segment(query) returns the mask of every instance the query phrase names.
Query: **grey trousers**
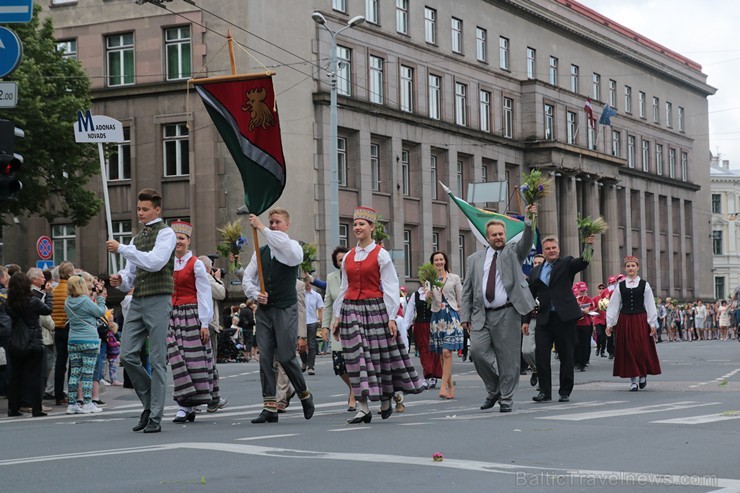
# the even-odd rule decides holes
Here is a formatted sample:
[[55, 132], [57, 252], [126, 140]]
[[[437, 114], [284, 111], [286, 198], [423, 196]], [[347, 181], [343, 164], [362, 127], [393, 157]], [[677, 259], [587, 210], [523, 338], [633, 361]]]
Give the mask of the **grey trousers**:
[[281, 365], [278, 363], [276, 363], [277, 381], [277, 392], [276, 401], [287, 405], [288, 397], [293, 391], [293, 389], [287, 376]]
[[486, 309], [486, 321], [481, 330], [471, 330], [471, 352], [475, 368], [485, 385], [489, 396], [500, 394], [500, 402], [511, 404], [512, 400], [520, 379], [521, 325], [521, 315], [512, 307], [499, 310]]
[[[151, 411], [150, 420], [158, 424], [162, 419], [165, 401], [167, 374], [167, 347], [166, 340], [169, 318], [172, 308], [170, 295], [155, 295], [142, 297], [134, 296], [125, 322], [121, 340], [120, 359], [144, 408]], [[141, 363], [140, 351], [149, 337], [149, 360], [152, 372], [151, 377]]]
[[270, 306], [260, 305], [256, 313], [257, 330], [256, 335], [257, 343], [260, 353], [260, 377], [264, 402], [274, 402], [276, 398], [276, 376], [273, 366], [274, 359], [281, 365], [294, 389], [299, 395], [307, 390], [307, 388], [296, 351], [297, 331], [297, 306], [293, 305], [285, 309]]
[[523, 336], [521, 353], [525, 361], [534, 372], [536, 372], [535, 340], [535, 335], [536, 321], [533, 317], [529, 325], [528, 334]]

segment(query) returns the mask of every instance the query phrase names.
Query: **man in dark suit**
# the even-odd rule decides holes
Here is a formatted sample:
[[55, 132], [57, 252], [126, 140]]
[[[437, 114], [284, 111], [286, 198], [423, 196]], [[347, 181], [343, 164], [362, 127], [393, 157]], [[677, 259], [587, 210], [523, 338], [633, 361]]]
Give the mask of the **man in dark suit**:
[[[537, 329], [535, 333], [536, 359], [540, 393], [532, 399], [537, 402], [552, 401], [551, 386], [551, 349], [555, 341], [560, 361], [560, 402], [568, 402], [574, 383], [573, 357], [576, 338], [576, 321], [582, 317], [582, 313], [572, 289], [575, 275], [585, 269], [589, 263], [582, 258], [560, 257], [559, 243], [556, 237], [551, 236], [542, 239], [542, 247], [546, 262], [532, 270], [530, 274], [530, 288], [534, 297], [539, 300], [539, 309], [536, 317]], [[594, 236], [589, 236], [585, 241], [588, 248], [593, 248]]]

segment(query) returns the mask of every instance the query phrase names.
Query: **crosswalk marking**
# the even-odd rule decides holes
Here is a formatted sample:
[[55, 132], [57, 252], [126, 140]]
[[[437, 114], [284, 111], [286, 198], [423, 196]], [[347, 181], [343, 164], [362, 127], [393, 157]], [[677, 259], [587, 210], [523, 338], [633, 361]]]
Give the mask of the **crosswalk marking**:
[[298, 436], [298, 434], [276, 434], [278, 435], [261, 436], [238, 438], [235, 440], [240, 441], [249, 441], [267, 439], [282, 438], [287, 437]]
[[561, 420], [566, 421], [577, 421], [640, 414], [662, 412], [723, 404], [721, 402], [699, 403], [695, 401], [682, 401], [678, 402], [621, 409], [615, 409], [582, 413], [578, 413], [539, 417], [535, 419]]
[[663, 420], [651, 421], [651, 423], [677, 424], [688, 425], [692, 425], [723, 421], [736, 419], [740, 419], [740, 414], [736, 415], [726, 415], [719, 413], [705, 415], [680, 418], [676, 418]]

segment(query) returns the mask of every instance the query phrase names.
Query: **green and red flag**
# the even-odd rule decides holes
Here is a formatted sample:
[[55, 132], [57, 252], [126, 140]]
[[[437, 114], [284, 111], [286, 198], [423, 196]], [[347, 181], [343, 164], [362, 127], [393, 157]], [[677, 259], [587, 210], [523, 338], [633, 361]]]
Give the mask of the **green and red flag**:
[[249, 212], [256, 215], [263, 213], [280, 198], [286, 183], [286, 170], [272, 78], [270, 74], [258, 74], [230, 76], [196, 80], [192, 81], [216, 127], [238, 168], [243, 182], [245, 204]]

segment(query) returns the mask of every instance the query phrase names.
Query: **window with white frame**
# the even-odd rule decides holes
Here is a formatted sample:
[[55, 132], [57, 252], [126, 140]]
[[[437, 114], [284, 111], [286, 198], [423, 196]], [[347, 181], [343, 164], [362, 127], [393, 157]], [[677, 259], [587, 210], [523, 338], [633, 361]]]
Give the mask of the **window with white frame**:
[[639, 117], [642, 118], [646, 118], [646, 95], [643, 91], [639, 91], [638, 95]]
[[383, 70], [384, 60], [381, 58], [376, 56], [370, 55], [369, 58], [370, 82], [370, 86], [369, 90], [370, 94], [370, 102], [378, 104], [382, 104], [384, 100], [383, 83]]
[[346, 12], [346, 0], [333, 0], [332, 2], [332, 6], [333, 10], [339, 11], [342, 12]]
[[576, 141], [577, 121], [577, 115], [575, 112], [567, 111], [566, 114], [566, 135], [567, 143], [571, 145], [575, 145]]
[[531, 80], [536, 78], [536, 49], [529, 47], [527, 47], [526, 52], [526, 58], [527, 78]]
[[544, 137], [546, 140], [550, 140], [554, 139], [554, 106], [550, 104], [544, 104]]
[[613, 130], [612, 133], [612, 142], [611, 151], [613, 156], [617, 157], [621, 157], [621, 132]]
[[[122, 244], [128, 245], [132, 238], [132, 222], [129, 220], [125, 220], [121, 221], [112, 221], [113, 235], [113, 239]], [[126, 264], [126, 258], [121, 254], [114, 254], [116, 259], [116, 265], [119, 270], [124, 268]], [[109, 272], [114, 272], [112, 261], [112, 256], [109, 255]]]
[[[725, 277], [715, 277], [715, 299], [725, 299]], [[720, 252], [718, 255], [721, 255], [721, 247]], [[721, 240], [720, 243], [721, 246]]]
[[643, 140], [641, 141], [642, 151], [642, 171], [649, 172], [650, 167], [649, 158], [650, 156], [649, 141]]
[[485, 62], [487, 61], [487, 30], [477, 26], [476, 31], [476, 58], [478, 61]]
[[459, 160], [456, 163], [456, 171], [457, 189], [457, 193], [458, 197], [464, 198], [464, 193], [463, 189], [464, 183], [463, 165], [463, 161]]
[[425, 26], [425, 42], [432, 44], [437, 44], [437, 10], [427, 7], [426, 6], [424, 10]]
[[590, 150], [596, 150], [596, 132], [594, 127], [589, 124], [586, 125], [587, 131], [587, 145]]
[[617, 82], [612, 79], [609, 80], [608, 91], [609, 91], [608, 102], [611, 107], [616, 109], [617, 105]]
[[413, 264], [412, 259], [412, 239], [411, 230], [407, 229], [403, 229], [403, 237], [404, 241], [403, 245], [404, 253], [404, 275], [407, 279], [412, 276], [412, 268]]
[[337, 137], [337, 151], [338, 173], [338, 185], [342, 187], [347, 187], [348, 181], [347, 141], [346, 137]]
[[[713, 255], [723, 255], [723, 232], [720, 230], [716, 230], [712, 232]], [[722, 291], [724, 291], [724, 278], [715, 278], [715, 281], [722, 279]]]
[[682, 181], [688, 181], [688, 154], [685, 152], [681, 152], [681, 163]]
[[69, 40], [61, 40], [57, 42], [57, 50], [61, 52], [64, 58], [77, 58], [77, 39], [71, 39]]
[[671, 178], [675, 178], [676, 170], [676, 150], [672, 148], [669, 148], [669, 160], [668, 158], [669, 164], [669, 177]]
[[504, 70], [509, 70], [510, 66], [509, 54], [510, 46], [509, 39], [505, 37], [501, 36], [499, 39], [499, 60], [500, 68]]
[[342, 46], [337, 46], [337, 93], [346, 96], [351, 96], [352, 91], [351, 86], [351, 51], [349, 48]]
[[628, 140], [627, 145], [628, 147], [627, 151], [628, 151], [627, 155], [628, 165], [629, 168], [635, 168], [636, 152], [636, 141], [634, 136], [628, 134]]
[[438, 200], [438, 189], [437, 191], [438, 183], [437, 155], [430, 155], [430, 163], [431, 185], [431, 200]]
[[400, 89], [401, 93], [400, 110], [408, 112], [413, 112], [414, 91], [413, 93], [414, 85], [414, 68], [402, 65], [400, 66]]
[[653, 117], [654, 123], [659, 124], [660, 122], [660, 103], [659, 98], [655, 97], [654, 96], [652, 100], [653, 102]]
[[460, 273], [461, 277], [465, 278], [465, 265], [466, 261], [465, 242], [465, 236], [461, 234], [462, 235], [458, 235], [458, 260], [460, 267]]
[[601, 76], [597, 73], [592, 73], [592, 98], [596, 101], [601, 101]]
[[428, 93], [429, 100], [428, 104], [429, 108], [429, 118], [440, 120], [441, 116], [441, 77], [430, 73], [428, 78], [429, 82]]
[[462, 37], [463, 21], [457, 18], [453, 17], [451, 19], [451, 48], [453, 52], [458, 54], [462, 53], [463, 49], [463, 41]]
[[578, 93], [579, 89], [579, 67], [576, 65], [571, 65], [570, 70], [570, 88], [572, 92]]
[[489, 91], [481, 90], [479, 94], [480, 100], [480, 129], [485, 132], [491, 132], [491, 94]]
[[339, 223], [339, 245], [343, 247], [348, 247], [349, 241], [349, 225], [345, 223]]
[[467, 85], [457, 82], [455, 84], [455, 104], [456, 124], [462, 126], [467, 126]]
[[488, 182], [488, 165], [485, 165], [485, 164], [481, 166], [481, 181], [485, 183]]
[[120, 34], [106, 36], [106, 54], [108, 82], [108, 86], [117, 86], [134, 84], [135, 80], [134, 49], [134, 37], [133, 33], [124, 33]]
[[439, 251], [439, 233], [435, 231], [432, 234], [432, 250], [435, 252]]
[[375, 24], [379, 24], [379, 0], [366, 0], [366, 9], [365, 18], [367, 22]]
[[164, 176], [184, 176], [189, 174], [189, 132], [186, 123], [174, 123], [163, 125], [163, 146], [164, 168]]
[[721, 201], [721, 194], [712, 194], [711, 205], [711, 212], [715, 214], [721, 214], [722, 212]]
[[665, 104], [666, 122], [665, 120], [666, 127], [671, 128], [673, 127], [673, 118], [672, 103], [670, 102], [666, 102]]
[[514, 104], [512, 98], [503, 97], [503, 136], [506, 138], [513, 138], [513, 131], [514, 127], [513, 116], [513, 108]]
[[370, 146], [370, 161], [371, 183], [372, 191], [379, 191], [380, 189], [380, 153], [380, 145], [373, 143]]
[[55, 265], [59, 265], [62, 261], [69, 261], [73, 263], [77, 263], [76, 252], [76, 232], [74, 224], [57, 224], [52, 226], [52, 239], [54, 250], [53, 258]]
[[167, 80], [178, 80], [190, 78], [192, 70], [191, 61], [191, 43], [190, 26], [179, 26], [165, 29], [166, 74]]
[[404, 34], [408, 34], [409, 5], [409, 0], [396, 0], [396, 29], [398, 33]]
[[112, 144], [112, 149], [107, 160], [107, 180], [126, 180], [131, 178], [130, 135], [130, 127], [123, 127], [123, 135], [124, 141], [117, 144]]
[[664, 167], [663, 144], [656, 144], [656, 175], [663, 175], [664, 171]]
[[684, 108], [679, 106], [678, 109], [678, 129], [681, 133], [685, 131], [685, 119], [684, 121], [685, 115]]
[[549, 84], [558, 86], [558, 57], [549, 56]]
[[624, 88], [624, 102], [625, 110], [624, 108], [625, 113], [630, 114], [632, 113], [632, 90], [630, 86], [625, 85]]
[[410, 155], [408, 150], [403, 149], [401, 153], [401, 168], [402, 194], [405, 196], [410, 196]]

